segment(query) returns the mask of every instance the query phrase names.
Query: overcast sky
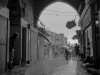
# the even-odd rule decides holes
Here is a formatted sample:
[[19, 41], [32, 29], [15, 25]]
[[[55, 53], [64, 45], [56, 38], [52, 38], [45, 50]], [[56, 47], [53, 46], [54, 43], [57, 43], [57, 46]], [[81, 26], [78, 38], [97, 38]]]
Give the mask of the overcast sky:
[[[68, 41], [71, 43], [77, 43], [77, 40], [73, 40], [71, 39], [73, 35], [74, 36], [76, 33], [76, 29], [80, 30], [78, 29], [81, 29], [77, 26], [71, 29], [67, 29], [66, 26], [67, 21], [75, 20], [75, 21], [78, 25], [79, 17], [75, 9], [69, 5], [65, 3], [59, 2], [55, 2], [57, 3], [54, 3], [46, 7], [41, 14], [39, 20], [40, 18], [40, 22], [41, 20], [44, 25], [45, 25], [46, 29], [50, 30], [57, 33], [64, 33], [65, 36], [68, 37]], [[76, 16], [76, 20], [75, 18]]]

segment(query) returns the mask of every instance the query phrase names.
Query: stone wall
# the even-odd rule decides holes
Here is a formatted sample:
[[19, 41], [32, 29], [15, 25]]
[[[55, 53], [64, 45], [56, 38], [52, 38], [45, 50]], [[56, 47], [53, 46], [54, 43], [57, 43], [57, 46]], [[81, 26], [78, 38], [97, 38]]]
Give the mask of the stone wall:
[[39, 52], [38, 50], [39, 54], [39, 59], [45, 58], [44, 57], [44, 50], [45, 38], [40, 36], [39, 37], [39, 47], [38, 48]]
[[31, 39], [30, 43], [31, 47], [30, 45], [31, 51], [30, 49], [31, 57], [31, 61], [33, 62], [37, 60], [37, 51], [38, 43], [37, 45], [38, 39], [38, 30], [33, 27], [31, 27], [30, 34], [30, 41]]
[[[7, 40], [8, 36], [8, 31], [9, 33], [8, 29], [9, 25], [8, 20], [9, 16], [8, 18], [8, 12], [9, 10], [4, 7], [0, 6], [0, 74], [1, 74], [5, 71], [7, 59], [7, 54], [6, 54], [8, 50], [7, 48], [8, 48], [7, 42], [8, 44], [8, 38]], [[2, 1], [3, 0], [1, 0], [1, 1]]]

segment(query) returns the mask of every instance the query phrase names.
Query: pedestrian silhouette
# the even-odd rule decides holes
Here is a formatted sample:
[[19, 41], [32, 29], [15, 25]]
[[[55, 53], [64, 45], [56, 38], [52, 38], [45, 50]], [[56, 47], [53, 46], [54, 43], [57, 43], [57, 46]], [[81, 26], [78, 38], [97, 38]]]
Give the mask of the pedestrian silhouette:
[[10, 38], [10, 44], [9, 57], [9, 63], [8, 68], [11, 69], [13, 68], [13, 61], [14, 57], [15, 47], [16, 39], [17, 39], [19, 35], [16, 31]]
[[68, 58], [69, 53], [67, 49], [65, 49], [65, 55], [66, 61]]
[[76, 52], [73, 46], [72, 51], [72, 59], [75, 60], [76, 56]]
[[78, 47], [77, 42], [75, 46], [74, 46], [76, 54], [76, 58], [79, 54], [79, 45]]

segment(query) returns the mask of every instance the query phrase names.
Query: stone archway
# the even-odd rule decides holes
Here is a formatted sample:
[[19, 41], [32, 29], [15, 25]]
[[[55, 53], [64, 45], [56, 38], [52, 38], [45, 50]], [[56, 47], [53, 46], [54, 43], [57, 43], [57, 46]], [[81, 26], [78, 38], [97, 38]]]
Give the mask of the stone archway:
[[41, 14], [45, 9], [51, 5], [57, 3], [55, 2], [59, 2], [67, 4], [76, 10], [77, 14], [78, 13], [76, 8], [72, 5], [68, 3], [65, 1], [54, 1], [50, 3], [43, 8], [39, 14], [38, 18], [39, 18]]
[[34, 3], [33, 8], [34, 6], [34, 12], [35, 16], [34, 17], [34, 21], [37, 28], [37, 24], [38, 18], [42, 10], [47, 6], [53, 2], [62, 1], [60, 2], [65, 2], [69, 4], [75, 8], [78, 13], [78, 10], [81, 2], [82, 4], [82, 2], [86, 0], [76, 0], [78, 1], [74, 0], [46, 0], [38, 1], [40, 0], [35, 0]]

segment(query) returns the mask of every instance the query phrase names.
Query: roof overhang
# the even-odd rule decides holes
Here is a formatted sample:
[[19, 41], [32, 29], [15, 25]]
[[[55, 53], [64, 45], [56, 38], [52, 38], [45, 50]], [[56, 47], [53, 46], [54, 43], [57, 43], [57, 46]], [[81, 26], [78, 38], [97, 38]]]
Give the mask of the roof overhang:
[[41, 37], [44, 37], [51, 45], [51, 40], [44, 34], [40, 31], [37, 32], [43, 36]]

